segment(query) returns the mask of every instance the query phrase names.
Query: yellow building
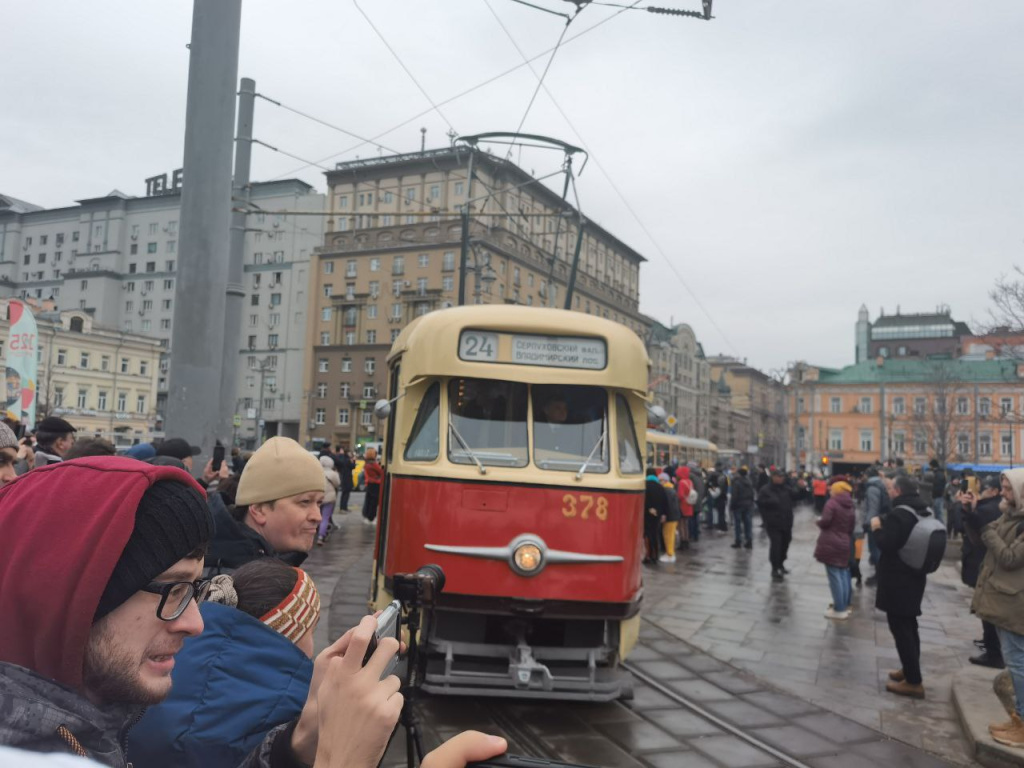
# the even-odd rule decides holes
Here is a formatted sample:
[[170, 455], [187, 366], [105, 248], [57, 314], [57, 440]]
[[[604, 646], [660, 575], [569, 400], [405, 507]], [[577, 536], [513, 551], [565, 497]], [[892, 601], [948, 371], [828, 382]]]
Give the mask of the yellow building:
[[1017, 466], [1024, 463], [1021, 441], [1024, 437], [1024, 365], [1008, 360], [907, 360], [878, 358], [838, 370], [801, 365], [790, 371], [789, 407], [791, 436], [796, 449], [796, 462], [803, 467], [819, 467], [826, 456], [834, 465], [861, 465], [898, 458], [913, 466], [922, 466], [934, 457], [944, 463]]
[[[76, 427], [79, 436], [100, 436], [120, 446], [128, 446], [137, 442], [148, 442], [162, 435], [156, 417], [156, 398], [162, 341], [149, 337], [95, 326], [89, 312], [74, 310], [56, 312], [48, 305], [31, 306], [37, 321], [39, 361], [37, 421], [48, 415], [60, 416]], [[4, 310], [0, 316], [0, 357], [6, 347], [11, 327]]]

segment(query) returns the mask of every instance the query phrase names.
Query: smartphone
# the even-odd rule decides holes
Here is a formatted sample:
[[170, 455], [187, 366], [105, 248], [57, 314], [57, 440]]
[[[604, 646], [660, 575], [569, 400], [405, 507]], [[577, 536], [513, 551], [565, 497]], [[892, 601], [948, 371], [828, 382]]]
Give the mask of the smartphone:
[[466, 768], [593, 768], [595, 767], [581, 764], [569, 763], [538, 758], [505, 754], [485, 761], [468, 763]]
[[213, 472], [219, 472], [225, 457], [225, 447], [218, 442], [215, 446], [213, 450], [212, 463], [211, 468]]
[[[380, 640], [389, 637], [399, 638], [399, 630], [401, 611], [401, 603], [396, 599], [384, 609], [377, 618], [377, 626], [365, 653], [362, 664], [364, 667], [377, 648]], [[397, 652], [390, 661], [381, 676], [381, 680], [392, 674], [399, 661]]]
[[960, 489], [962, 493], [967, 493], [969, 490], [969, 480], [965, 477], [960, 480]]

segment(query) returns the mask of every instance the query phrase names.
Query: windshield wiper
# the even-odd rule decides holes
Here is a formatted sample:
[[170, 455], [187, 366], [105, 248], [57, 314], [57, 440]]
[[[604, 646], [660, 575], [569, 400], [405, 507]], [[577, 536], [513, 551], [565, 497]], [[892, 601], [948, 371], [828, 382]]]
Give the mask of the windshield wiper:
[[580, 481], [584, 475], [586, 470], [598, 448], [603, 444], [606, 436], [606, 434], [603, 430], [597, 441], [584, 462], [577, 472], [575, 478]]
[[486, 474], [486, 469], [480, 460], [472, 450], [468, 444], [455, 427], [453, 423], [449, 421], [449, 430], [455, 437], [469, 457], [473, 459], [477, 466], [481, 475]]

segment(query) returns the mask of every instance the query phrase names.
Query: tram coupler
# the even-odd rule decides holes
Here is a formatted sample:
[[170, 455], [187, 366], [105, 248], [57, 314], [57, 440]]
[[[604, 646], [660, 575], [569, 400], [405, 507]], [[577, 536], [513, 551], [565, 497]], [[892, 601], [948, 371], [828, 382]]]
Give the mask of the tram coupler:
[[521, 640], [516, 646], [514, 658], [510, 661], [509, 671], [517, 689], [539, 689], [551, 692], [554, 688], [554, 679], [548, 667], [534, 659], [532, 648]]

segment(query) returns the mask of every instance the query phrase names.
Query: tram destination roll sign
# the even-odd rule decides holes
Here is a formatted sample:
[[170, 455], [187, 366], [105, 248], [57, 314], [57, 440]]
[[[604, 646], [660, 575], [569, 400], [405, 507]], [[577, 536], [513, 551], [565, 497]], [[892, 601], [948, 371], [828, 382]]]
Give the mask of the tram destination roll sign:
[[509, 334], [467, 330], [461, 334], [459, 346], [459, 359], [472, 362], [494, 362], [536, 366], [601, 370], [607, 366], [607, 350], [605, 341], [597, 338]]

